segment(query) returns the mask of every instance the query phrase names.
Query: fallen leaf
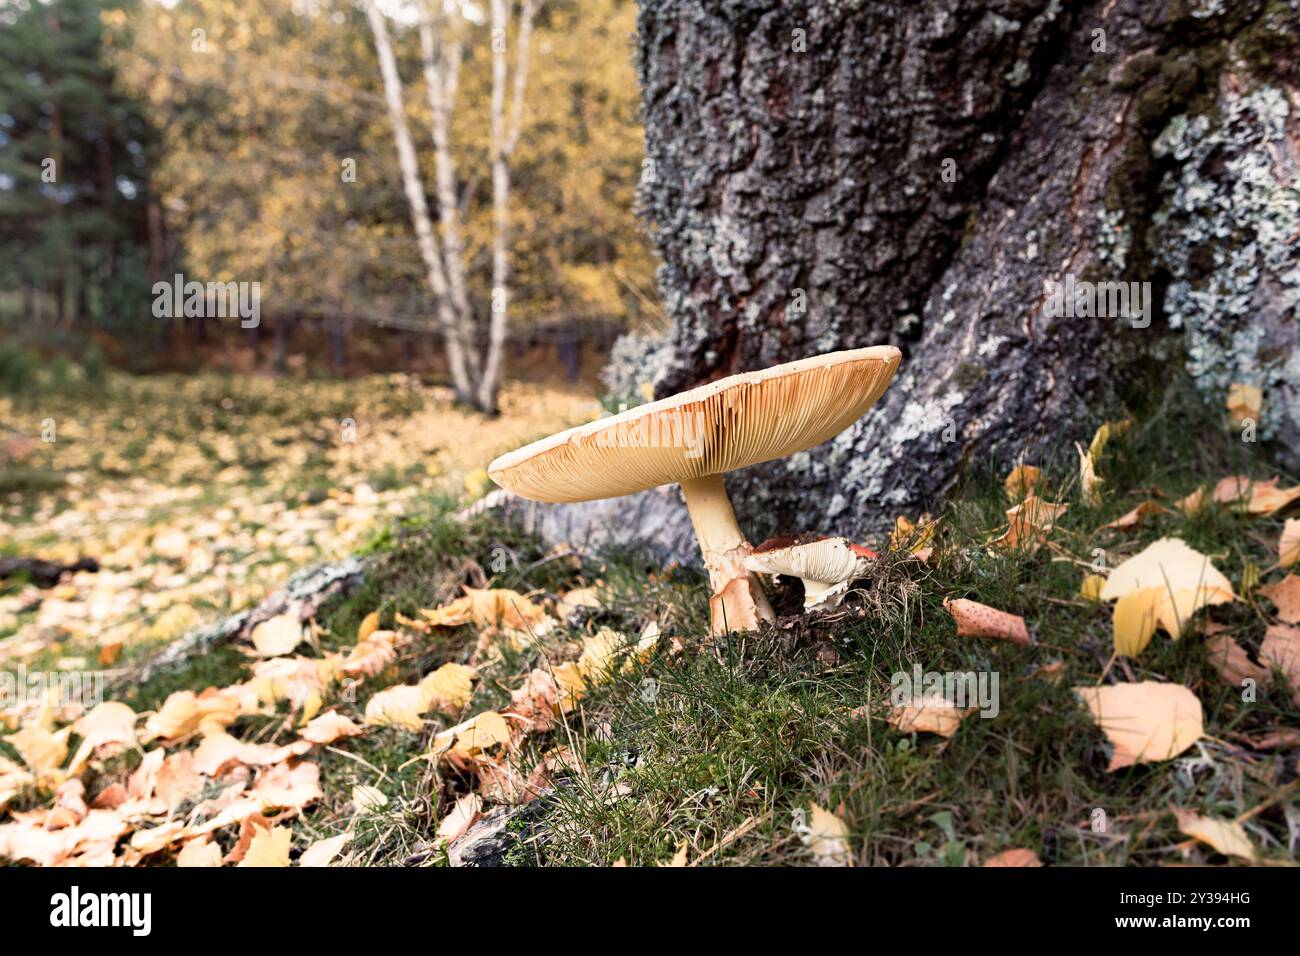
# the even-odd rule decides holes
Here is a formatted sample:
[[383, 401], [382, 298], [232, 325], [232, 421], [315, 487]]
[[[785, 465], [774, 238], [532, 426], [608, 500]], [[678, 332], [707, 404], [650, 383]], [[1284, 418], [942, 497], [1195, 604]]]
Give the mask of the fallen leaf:
[[1029, 645], [1030, 639], [1023, 617], [998, 610], [989, 606], [967, 599], [950, 599], [944, 601], [944, 606], [957, 623], [957, 637], [984, 637], [1007, 640], [1023, 645]]
[[903, 516], [897, 518], [889, 540], [889, 550], [906, 551], [918, 555], [927, 549], [937, 529], [938, 522], [931, 519], [928, 514], [923, 514], [915, 523]]
[[1173, 812], [1177, 820], [1180, 831], [1210, 846], [1222, 855], [1254, 861], [1256, 854], [1243, 826], [1236, 821], [1220, 820], [1202, 816], [1191, 810], [1176, 807]]
[[1284, 489], [1278, 488], [1278, 478], [1273, 478], [1266, 481], [1255, 481], [1245, 476], [1236, 475], [1224, 478], [1217, 483], [1213, 495], [1213, 501], [1222, 504], [1240, 504], [1244, 502], [1247, 513], [1254, 515], [1270, 514], [1283, 509], [1300, 497], [1300, 486]]
[[289, 856], [291, 832], [288, 827], [277, 826], [267, 830], [260, 829], [253, 836], [247, 851], [242, 860], [238, 863], [238, 867], [289, 867]]
[[352, 838], [351, 832], [345, 832], [336, 836], [316, 841], [301, 854], [298, 861], [299, 867], [328, 867]]
[[366, 615], [359, 626], [356, 637], [356, 643], [360, 643], [366, 641], [375, 631], [379, 630], [380, 622], [380, 612], [376, 610]]
[[1042, 472], [1040, 467], [1030, 465], [1020, 464], [1011, 470], [1004, 482], [1004, 488], [1009, 500], [1013, 502], [1019, 502], [1035, 492], [1036, 487], [1042, 479]]
[[194, 839], [187, 841], [177, 855], [176, 860], [176, 866], [186, 868], [203, 868], [220, 867], [222, 863], [222, 853], [219, 845], [211, 842], [208, 834]]
[[369, 785], [356, 785], [351, 792], [351, 801], [355, 810], [360, 813], [372, 813], [388, 805], [388, 797], [376, 787]]
[[1175, 503], [1175, 507], [1185, 515], [1193, 515], [1199, 512], [1204, 505], [1205, 501], [1205, 491], [1203, 487], [1198, 487], [1197, 489]]
[[1085, 703], [1095, 724], [1104, 732], [1114, 749], [1107, 769], [1112, 772], [1135, 764], [1171, 759], [1192, 746], [1204, 733], [1202, 705], [1194, 694], [1185, 686], [1151, 681], [1113, 685], [1075, 687], [1074, 691]]
[[1276, 606], [1279, 616], [1283, 621], [1294, 624], [1300, 624], [1300, 577], [1295, 574], [1288, 574], [1286, 578], [1274, 584], [1260, 588], [1260, 594], [1268, 598]]
[[281, 746], [244, 742], [224, 732], [217, 732], [204, 737], [194, 752], [193, 763], [194, 770], [207, 776], [219, 776], [222, 770], [233, 764], [242, 764], [248, 766], [263, 766], [281, 763], [293, 757], [305, 754], [312, 746], [310, 741], [302, 740]]
[[1154, 602], [1156, 618], [1160, 626], [1175, 639], [1179, 638], [1186, 622], [1203, 606], [1231, 602], [1235, 597], [1230, 581], [1213, 566], [1208, 557], [1192, 549], [1179, 539], [1164, 538], [1154, 542], [1141, 552], [1117, 566], [1111, 573], [1101, 593], [1103, 600], [1115, 600], [1133, 592], [1145, 589], [1159, 590], [1159, 597]]
[[1291, 518], [1286, 520], [1279, 541], [1279, 565], [1283, 567], [1289, 567], [1300, 561], [1300, 518]]
[[1151, 499], [1142, 502], [1119, 518], [1101, 526], [1100, 530], [1125, 530], [1136, 526], [1145, 518], [1153, 515], [1170, 513], [1170, 509]]
[[1163, 589], [1151, 587], [1129, 592], [1118, 600], [1113, 611], [1113, 640], [1115, 653], [1120, 656], [1137, 657], [1146, 647], [1156, 632], [1158, 608], [1164, 593]]
[[251, 792], [265, 809], [278, 808], [298, 810], [321, 799], [323, 794], [319, 785], [320, 768], [314, 763], [301, 761], [292, 766], [288, 763], [280, 763], [261, 770]]
[[1030, 850], [1019, 848], [1014, 848], [1003, 851], [988, 859], [982, 866], [987, 867], [1039, 867], [1043, 865], [1037, 854]]
[[364, 720], [367, 725], [396, 727], [418, 733], [423, 727], [424, 715], [427, 710], [428, 697], [419, 685], [398, 685], [380, 691], [371, 696], [366, 706]]
[[852, 859], [848, 842], [848, 827], [841, 818], [813, 802], [811, 806], [811, 816], [801, 837], [805, 845], [811, 849], [815, 860], [819, 866], [836, 867], [852, 867]]
[[80, 717], [73, 725], [74, 732], [83, 739], [68, 769], [69, 774], [79, 774], [92, 756], [106, 757], [116, 755], [133, 746], [136, 741], [135, 729], [136, 713], [125, 703], [110, 701], [98, 705]]
[[1236, 425], [1241, 426], [1246, 419], [1258, 420], [1263, 404], [1263, 392], [1259, 387], [1243, 383], [1234, 383], [1230, 385], [1226, 403], [1226, 407]]
[[495, 711], [486, 711], [436, 735], [432, 743], [432, 751], [435, 755], [470, 762], [482, 752], [498, 744], [507, 743], [511, 740], [510, 729], [505, 719]]
[[673, 857], [667, 862], [660, 862], [658, 865], [662, 867], [671, 867], [678, 868], [687, 866], [687, 861], [688, 845], [687, 841], [683, 840], [678, 845]]
[[437, 836], [450, 843], [465, 833], [482, 815], [482, 800], [477, 794], [471, 793], [459, 798], [445, 817], [441, 820], [437, 829]]
[[420, 614], [432, 625], [452, 627], [472, 623], [479, 627], [502, 628], [524, 632], [545, 630], [547, 619], [544, 609], [534, 604], [524, 595], [509, 589], [477, 589], [466, 586], [464, 596], [434, 610], [421, 610]]
[[248, 684], [260, 702], [274, 704], [287, 699], [294, 708], [300, 708], [305, 712], [319, 703], [328, 690], [339, 680], [343, 662], [338, 654], [330, 654], [322, 658], [297, 657], [279, 657], [256, 662], [253, 666], [253, 676]]
[[1006, 511], [1009, 525], [1006, 531], [992, 543], [996, 547], [1007, 549], [1023, 549], [1033, 554], [1044, 544], [1056, 519], [1068, 509], [1068, 504], [1044, 501], [1032, 494], [1021, 503]]
[[57, 782], [62, 778], [61, 766], [68, 755], [68, 739], [72, 730], [70, 726], [54, 732], [37, 723], [27, 725], [5, 738], [38, 779]]
[[1109, 441], [1113, 437], [1118, 437], [1127, 433], [1134, 426], [1134, 419], [1128, 418], [1121, 420], [1104, 422], [1095, 432], [1089, 446], [1088, 454], [1095, 463], [1100, 460]]
[[563, 621], [568, 621], [576, 615], [581, 608], [593, 608], [597, 609], [604, 607], [596, 587], [585, 587], [571, 590], [559, 596], [556, 607], [556, 613], [558, 618]]
[[1088, 574], [1084, 578], [1081, 584], [1079, 594], [1086, 600], [1096, 602], [1101, 600], [1101, 592], [1105, 584], [1105, 578], [1098, 574]]
[[961, 710], [950, 702], [941, 700], [925, 700], [903, 705], [891, 704], [888, 724], [903, 733], [933, 733], [947, 738], [955, 734], [962, 720], [970, 710]]
[[750, 578], [746, 576], [734, 578], [720, 591], [709, 598], [711, 630], [714, 635], [735, 631], [756, 631], [759, 627], [756, 606], [754, 602]]
[[343, 737], [357, 736], [363, 733], [363, 729], [346, 716], [336, 711], [331, 711], [320, 715], [309, 722], [299, 733], [302, 738], [313, 743], [324, 745], [331, 744]]
[[1300, 707], [1300, 627], [1286, 624], [1272, 624], [1267, 630], [1259, 652], [1260, 660], [1281, 670], [1289, 682], [1294, 693], [1294, 701]]
[[370, 633], [364, 641], [359, 641], [351, 650], [341, 666], [342, 673], [352, 677], [373, 677], [385, 670], [396, 658], [396, 647], [398, 636], [397, 632], [380, 630]]
[[1225, 682], [1234, 687], [1241, 688], [1245, 680], [1250, 679], [1261, 685], [1268, 685], [1272, 683], [1272, 673], [1269, 667], [1255, 664], [1241, 645], [1226, 634], [1215, 634], [1206, 638], [1205, 644], [1210, 662]]
[[419, 685], [428, 700], [428, 708], [449, 714], [458, 714], [469, 702], [473, 693], [473, 681], [476, 675], [475, 668], [456, 663], [450, 662], [441, 666], [423, 678]]
[[221, 730], [231, 725], [245, 711], [245, 704], [236, 693], [210, 688], [197, 695], [191, 690], [177, 691], [168, 696], [160, 710], [148, 718], [145, 725], [145, 741], [159, 738], [174, 740], [199, 732]]
[[1080, 487], [1082, 500], [1087, 504], [1093, 507], [1101, 506], [1101, 486], [1105, 483], [1095, 472], [1095, 461], [1090, 453], [1085, 452], [1081, 445], [1076, 441], [1075, 445], [1079, 458]]
[[302, 640], [302, 624], [296, 615], [281, 614], [264, 621], [255, 626], [251, 635], [251, 641], [258, 654], [263, 657], [277, 657], [289, 654]]

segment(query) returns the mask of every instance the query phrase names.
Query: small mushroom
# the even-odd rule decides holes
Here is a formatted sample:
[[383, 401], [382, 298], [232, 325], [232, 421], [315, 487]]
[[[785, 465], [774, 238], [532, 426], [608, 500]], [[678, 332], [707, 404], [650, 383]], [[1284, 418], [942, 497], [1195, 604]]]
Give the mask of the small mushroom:
[[758, 578], [744, 566], [752, 549], [739, 527], [721, 476], [727, 472], [797, 453], [828, 440], [856, 421], [889, 387], [902, 355], [890, 345], [818, 355], [756, 372], [743, 373], [559, 433], [499, 457], [489, 465], [488, 474], [499, 485], [523, 497], [545, 502], [576, 502], [622, 496], [669, 483], [680, 483], [714, 593], [710, 603], [712, 633], [757, 629], [758, 621], [774, 619]]
[[756, 547], [745, 561], [745, 567], [751, 571], [801, 578], [805, 590], [804, 609], [822, 606], [833, 608], [838, 606], [852, 581], [864, 576], [877, 553], [842, 537], [807, 536], [798, 538], [787, 537], [771, 539]]

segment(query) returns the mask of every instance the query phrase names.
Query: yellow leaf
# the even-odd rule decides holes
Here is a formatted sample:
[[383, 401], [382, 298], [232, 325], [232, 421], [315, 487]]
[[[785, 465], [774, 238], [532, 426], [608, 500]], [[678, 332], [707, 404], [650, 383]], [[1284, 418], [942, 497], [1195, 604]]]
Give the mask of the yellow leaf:
[[262, 657], [276, 657], [289, 654], [302, 641], [302, 626], [300, 621], [295, 615], [281, 614], [260, 623], [254, 627], [251, 638], [254, 647]]
[[1300, 518], [1291, 518], [1286, 520], [1279, 541], [1279, 565], [1283, 567], [1289, 567], [1300, 561]]
[[1157, 588], [1145, 588], [1125, 594], [1115, 605], [1113, 621], [1114, 650], [1118, 656], [1137, 657], [1153, 638], [1157, 625], [1157, 607], [1163, 592]]
[[351, 839], [352, 835], [349, 831], [336, 836], [319, 840], [315, 842], [303, 852], [298, 861], [299, 867], [328, 867]]
[[955, 705], [943, 700], [927, 700], [903, 705], [892, 704], [887, 723], [902, 733], [931, 733], [945, 737], [950, 737], [954, 735], [968, 712], [958, 709]]
[[176, 866], [183, 868], [207, 868], [220, 867], [222, 863], [222, 853], [219, 845], [210, 841], [208, 835], [204, 835], [187, 841], [176, 856]]
[[1113, 685], [1077, 687], [1073, 690], [1085, 703], [1095, 724], [1103, 731], [1114, 749], [1107, 769], [1112, 772], [1135, 764], [1171, 759], [1191, 747], [1204, 733], [1202, 704], [1189, 689], [1180, 685], [1148, 681]]
[[366, 615], [359, 626], [357, 634], [357, 643], [363, 642], [372, 634], [379, 629], [380, 621], [380, 614], [378, 610], [375, 610]]
[[1241, 383], [1234, 383], [1230, 386], [1227, 399], [1225, 404], [1235, 424], [1240, 425], [1247, 419], [1258, 420], [1263, 404], [1263, 392], [1259, 387]]
[[29, 724], [13, 734], [5, 738], [37, 777], [57, 778], [62, 773], [59, 769], [67, 756], [69, 736], [72, 728], [66, 727], [56, 733], [38, 724]]
[[1243, 826], [1236, 821], [1218, 820], [1201, 816], [1193, 811], [1176, 807], [1173, 811], [1177, 819], [1180, 831], [1211, 847], [1224, 856], [1236, 857], [1253, 862], [1257, 856]]
[[1081, 445], [1076, 442], [1075, 446], [1080, 459], [1080, 483], [1082, 500], [1087, 504], [1094, 507], [1101, 506], [1101, 495], [1100, 490], [1103, 480], [1097, 476], [1095, 469], [1095, 461], [1090, 453], [1085, 453]]
[[485, 711], [462, 723], [438, 734], [433, 740], [432, 749], [435, 754], [470, 759], [496, 744], [508, 743], [511, 738], [509, 726], [504, 718], [495, 711]]
[[1141, 503], [1118, 519], [1101, 526], [1101, 529], [1127, 529], [1135, 526], [1145, 517], [1156, 514], [1168, 513], [1170, 510], [1153, 500], [1148, 500]]
[[236, 866], [240, 867], [289, 867], [289, 856], [291, 832], [288, 827], [277, 826], [269, 830], [260, 829], [255, 833], [244, 857]]
[[1135, 423], [1131, 417], [1118, 421], [1109, 421], [1102, 424], [1096, 431], [1088, 449], [1088, 454], [1094, 463], [1100, 460], [1106, 446], [1111, 438], [1121, 436], [1129, 431]]
[[687, 867], [688, 842], [684, 840], [679, 843], [672, 859], [667, 862], [660, 862], [658, 866], [667, 867]]
[[427, 709], [428, 697], [419, 685], [398, 685], [380, 691], [371, 696], [366, 706], [364, 720], [367, 725], [378, 726], [394, 726], [414, 732], [420, 731], [423, 726], [423, 716]]
[[800, 834], [804, 844], [812, 850], [814, 858], [819, 866], [838, 867], [852, 867], [852, 859], [848, 842], [848, 828], [842, 819], [814, 802], [811, 806], [811, 816], [805, 832]]
[[359, 812], [367, 813], [381, 809], [388, 804], [388, 797], [376, 787], [368, 785], [356, 785], [351, 792], [351, 801], [354, 808]]
[[1159, 589], [1162, 593], [1156, 605], [1157, 622], [1175, 639], [1179, 637], [1185, 622], [1203, 606], [1230, 602], [1235, 598], [1230, 581], [1212, 565], [1208, 557], [1194, 550], [1178, 539], [1160, 539], [1113, 570], [1101, 592], [1102, 600], [1116, 600], [1135, 591], [1146, 589]]
[[1047, 502], [1034, 495], [1030, 495], [1020, 504], [1006, 511], [1009, 522], [1009, 526], [1002, 536], [991, 543], [996, 547], [1004, 549], [1024, 549], [1032, 553], [1042, 546], [1056, 519], [1068, 509], [1068, 504]]
[[1004, 482], [1004, 488], [1009, 500], [1013, 502], [1019, 502], [1034, 492], [1042, 477], [1042, 472], [1039, 467], [1030, 465], [1020, 464], [1011, 470]]
[[462, 710], [469, 702], [473, 693], [473, 683], [476, 673], [475, 668], [450, 661], [424, 677], [418, 685], [426, 696], [427, 702], [425, 710], [435, 709], [441, 712], [453, 714]]
[[331, 744], [341, 738], [359, 735], [364, 731], [348, 717], [336, 711], [330, 711], [311, 720], [299, 733], [302, 738], [316, 744], [326, 745]]

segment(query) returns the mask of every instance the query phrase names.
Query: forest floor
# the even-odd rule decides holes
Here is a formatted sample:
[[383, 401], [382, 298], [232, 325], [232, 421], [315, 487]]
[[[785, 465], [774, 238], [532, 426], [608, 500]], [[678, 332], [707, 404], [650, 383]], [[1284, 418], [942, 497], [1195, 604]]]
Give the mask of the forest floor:
[[101, 387], [36, 387], [20, 398], [0, 397], [0, 556], [36, 557], [67, 564], [90, 556], [101, 570], [71, 574], [54, 590], [0, 581], [0, 662], [22, 660], [32, 666], [84, 660], [117, 667], [196, 626], [253, 605], [304, 566], [346, 556], [388, 523], [435, 497], [458, 497], [482, 486], [486, 461], [534, 436], [591, 418], [597, 407], [589, 389], [513, 383], [502, 394], [503, 416], [487, 421], [452, 406], [450, 393], [398, 374], [345, 381], [285, 380], [250, 375], [134, 376], [112, 374]]
[[[1093, 865], [1296, 862], [1300, 773], [1300, 581], [1279, 565], [1279, 546], [1293, 528], [1271, 496], [1224, 494], [1224, 477], [1273, 478], [1254, 450], [1201, 406], [1173, 400], [1111, 438], [1092, 458], [1102, 489], [1090, 502], [1075, 453], [1045, 453], [1031, 489], [979, 464], [919, 532], [871, 542], [883, 555], [838, 610], [802, 614], [799, 582], [774, 582], [780, 624], [756, 634], [707, 637], [707, 582], [693, 569], [648, 566], [635, 557], [552, 553], [490, 517], [457, 521], [454, 497], [402, 497], [373, 533], [336, 539], [339, 552], [359, 539], [370, 566], [362, 585], [321, 608], [305, 631], [297, 620], [204, 655], [129, 691], [127, 714], [38, 714], [0, 745], [0, 795], [15, 821], [0, 825], [0, 855], [31, 862], [439, 865], [468, 859], [509, 865], [732, 864], [978, 865], [999, 862]], [[1233, 599], [1183, 615], [1181, 640], [1160, 632], [1117, 656], [1112, 607], [1089, 589], [1159, 538], [1180, 538], [1229, 580]], [[890, 700], [900, 674], [922, 673], [996, 675], [998, 692], [975, 711], [937, 705], [913, 711]], [[944, 602], [962, 597], [1023, 618], [1027, 642], [1009, 628], [963, 637]], [[1082, 701], [1097, 688], [1135, 688], [1118, 709], [1132, 736], [1092, 717]], [[472, 443], [485, 454], [552, 429], [539, 419], [488, 449], [479, 431]], [[1025, 494], [1064, 506], [1026, 525]], [[344, 406], [317, 410], [320, 423], [344, 415]]]

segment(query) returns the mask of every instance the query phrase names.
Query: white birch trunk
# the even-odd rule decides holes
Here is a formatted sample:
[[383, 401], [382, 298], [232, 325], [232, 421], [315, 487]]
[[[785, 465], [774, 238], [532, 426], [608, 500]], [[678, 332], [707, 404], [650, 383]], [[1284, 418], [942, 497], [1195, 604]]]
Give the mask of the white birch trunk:
[[367, 18], [373, 34], [396, 144], [404, 191], [410, 208], [418, 246], [425, 265], [444, 339], [454, 389], [459, 399], [477, 405], [479, 396], [468, 363], [468, 345], [463, 316], [456, 315], [450, 294], [450, 287], [429, 213], [427, 198], [420, 176], [417, 158], [404, 108], [402, 83], [396, 65], [384, 17], [374, 0], [365, 3]]

